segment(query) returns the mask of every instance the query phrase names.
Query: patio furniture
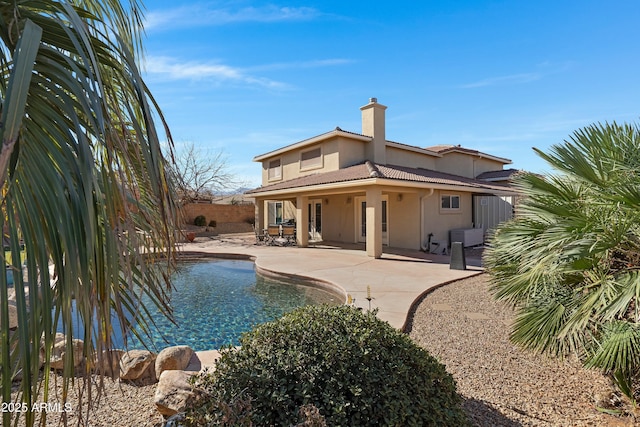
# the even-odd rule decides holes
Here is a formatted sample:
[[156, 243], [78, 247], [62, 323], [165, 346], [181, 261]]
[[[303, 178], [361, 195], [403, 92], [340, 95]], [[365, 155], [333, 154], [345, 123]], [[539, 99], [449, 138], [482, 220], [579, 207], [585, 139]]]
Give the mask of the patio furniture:
[[267, 229], [267, 233], [266, 242], [267, 244], [272, 245], [276, 244], [278, 239], [281, 237], [280, 230], [280, 226], [278, 225], [269, 225]]
[[256, 238], [256, 244], [260, 245], [261, 244], [266, 244], [268, 241], [269, 236], [268, 235], [267, 230], [263, 229], [259, 230], [258, 229], [254, 227], [254, 230]]
[[295, 226], [283, 225], [282, 228], [282, 237], [285, 241], [284, 245], [295, 245], [296, 243], [296, 231]]

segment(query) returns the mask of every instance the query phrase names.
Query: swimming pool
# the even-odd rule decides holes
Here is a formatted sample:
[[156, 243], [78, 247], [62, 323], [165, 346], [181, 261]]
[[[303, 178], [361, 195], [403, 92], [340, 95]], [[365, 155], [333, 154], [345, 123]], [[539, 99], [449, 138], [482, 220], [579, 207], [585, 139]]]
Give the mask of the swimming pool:
[[[264, 278], [256, 273], [254, 262], [245, 260], [207, 258], [206, 260], [188, 261], [181, 261], [177, 271], [172, 278], [175, 289], [171, 296], [171, 304], [177, 325], [170, 322], [151, 304], [146, 304], [156, 321], [156, 327], [152, 329], [150, 338], [144, 338], [151, 350], [158, 351], [168, 346], [179, 345], [187, 345], [196, 351], [217, 349], [225, 345], [238, 345], [241, 334], [252, 329], [255, 325], [273, 320], [298, 307], [313, 304], [339, 304], [344, 303], [338, 295], [312, 286], [293, 283], [284, 283]], [[144, 345], [134, 336], [129, 336], [127, 349], [145, 349]], [[115, 348], [123, 348], [123, 340], [121, 336], [116, 336], [114, 342]]]

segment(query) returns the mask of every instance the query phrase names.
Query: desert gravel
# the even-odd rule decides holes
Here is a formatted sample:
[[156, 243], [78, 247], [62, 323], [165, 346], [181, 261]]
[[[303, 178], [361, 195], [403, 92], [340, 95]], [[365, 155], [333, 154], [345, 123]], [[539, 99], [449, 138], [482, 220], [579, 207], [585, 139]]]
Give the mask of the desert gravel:
[[596, 409], [596, 402], [611, 394], [610, 382], [599, 372], [583, 369], [577, 360], [560, 360], [523, 351], [508, 340], [514, 312], [508, 307], [494, 300], [489, 291], [487, 275], [483, 274], [446, 285], [428, 294], [420, 301], [410, 324], [410, 336], [440, 361], [456, 379], [458, 391], [464, 398], [463, 407], [475, 426], [618, 426], [635, 425], [630, 419], [606, 415]]

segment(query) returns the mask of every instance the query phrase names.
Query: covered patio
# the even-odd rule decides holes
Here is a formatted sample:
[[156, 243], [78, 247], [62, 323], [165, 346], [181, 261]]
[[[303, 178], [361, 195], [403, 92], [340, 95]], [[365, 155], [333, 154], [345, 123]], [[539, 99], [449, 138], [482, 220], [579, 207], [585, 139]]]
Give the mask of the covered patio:
[[[385, 248], [424, 249], [430, 239], [448, 243], [450, 229], [472, 228], [472, 195], [477, 194], [504, 194], [513, 193], [510, 189], [452, 175], [423, 169], [376, 165], [368, 161], [362, 164], [332, 172], [311, 175], [258, 188], [247, 193], [255, 198], [256, 210], [256, 228], [266, 229], [270, 224], [296, 224], [296, 242], [299, 247], [307, 247], [311, 243], [321, 241], [362, 244], [368, 257], [380, 258]], [[456, 197], [454, 208], [442, 209], [442, 197]]]

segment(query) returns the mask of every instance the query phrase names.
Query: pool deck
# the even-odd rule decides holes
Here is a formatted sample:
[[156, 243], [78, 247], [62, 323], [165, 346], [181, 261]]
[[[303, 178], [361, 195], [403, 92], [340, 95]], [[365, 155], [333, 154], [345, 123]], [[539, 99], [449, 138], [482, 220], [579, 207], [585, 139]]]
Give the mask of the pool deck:
[[305, 277], [332, 285], [355, 298], [355, 305], [366, 309], [370, 306], [367, 297], [367, 286], [370, 286], [371, 308], [378, 308], [378, 317], [399, 329], [403, 329], [413, 305], [425, 292], [447, 283], [482, 273], [480, 258], [466, 256], [467, 270], [452, 270], [449, 266], [450, 256], [428, 254], [418, 251], [405, 250], [385, 247], [381, 259], [368, 258], [362, 246], [324, 243], [306, 248], [256, 245], [252, 235], [224, 235], [213, 238], [207, 237], [198, 237], [194, 242], [182, 244], [182, 252], [200, 252], [208, 254], [225, 256], [234, 255], [254, 258], [258, 270], [293, 277]]

